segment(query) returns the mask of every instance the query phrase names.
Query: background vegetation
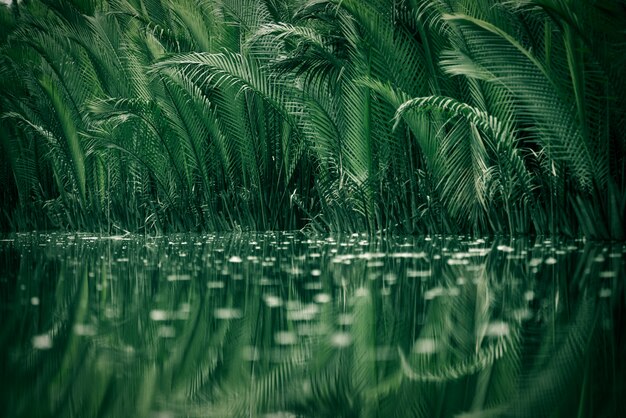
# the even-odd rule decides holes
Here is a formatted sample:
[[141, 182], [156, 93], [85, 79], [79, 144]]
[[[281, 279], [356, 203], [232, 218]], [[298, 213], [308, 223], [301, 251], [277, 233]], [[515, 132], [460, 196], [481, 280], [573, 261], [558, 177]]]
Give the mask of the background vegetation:
[[626, 6], [623, 0], [596, 1], [540, 0], [369, 0], [114, 0], [24, 0], [0, 9], [0, 138], [1, 224], [3, 229], [81, 229], [112, 233], [125, 230], [144, 231], [313, 228], [322, 230], [472, 233], [557, 233], [602, 238], [624, 238], [626, 168], [624, 159], [626, 111]]

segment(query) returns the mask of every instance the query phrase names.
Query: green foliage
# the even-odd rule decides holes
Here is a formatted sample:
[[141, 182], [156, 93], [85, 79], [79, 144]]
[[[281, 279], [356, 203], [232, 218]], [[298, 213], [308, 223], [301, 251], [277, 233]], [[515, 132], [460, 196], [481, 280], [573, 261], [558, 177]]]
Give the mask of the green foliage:
[[109, 233], [121, 230], [146, 231], [307, 228], [338, 231], [467, 232], [478, 234], [555, 234], [622, 239], [626, 201], [626, 79], [623, 75], [626, 11], [621, 3], [573, 2], [546, 0], [488, 1], [294, 0], [286, 2], [263, 0], [166, 0], [105, 2], [60, 0], [20, 2], [0, 9], [0, 109], [3, 158], [0, 173], [6, 180], [0, 224], [3, 229], [62, 228], [96, 230]]

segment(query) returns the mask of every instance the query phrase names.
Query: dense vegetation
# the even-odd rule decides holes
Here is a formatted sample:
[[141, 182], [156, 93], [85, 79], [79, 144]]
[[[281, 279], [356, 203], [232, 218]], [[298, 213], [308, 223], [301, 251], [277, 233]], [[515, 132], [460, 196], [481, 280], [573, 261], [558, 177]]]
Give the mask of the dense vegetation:
[[557, 233], [602, 238], [623, 238], [626, 197], [626, 76], [626, 3], [622, 0], [593, 1], [543, 0], [290, 0], [24, 0], [0, 9], [0, 171], [3, 229], [85, 229], [105, 232], [246, 229], [292, 229], [307, 226], [315, 229], [447, 233]]

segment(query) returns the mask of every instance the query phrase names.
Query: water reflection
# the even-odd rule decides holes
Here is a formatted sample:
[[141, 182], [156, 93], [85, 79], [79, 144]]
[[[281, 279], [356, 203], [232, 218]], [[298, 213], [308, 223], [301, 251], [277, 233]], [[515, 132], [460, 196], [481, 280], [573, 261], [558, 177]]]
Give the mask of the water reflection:
[[505, 242], [444, 237], [370, 239], [363, 236], [307, 236], [295, 233], [180, 235], [153, 238], [127, 236], [103, 238], [92, 235], [15, 235], [0, 241], [0, 355], [4, 387], [0, 394], [0, 416], [23, 417], [443, 417], [522, 416], [617, 416], [625, 388], [624, 245], [601, 245], [582, 242], [520, 239]]

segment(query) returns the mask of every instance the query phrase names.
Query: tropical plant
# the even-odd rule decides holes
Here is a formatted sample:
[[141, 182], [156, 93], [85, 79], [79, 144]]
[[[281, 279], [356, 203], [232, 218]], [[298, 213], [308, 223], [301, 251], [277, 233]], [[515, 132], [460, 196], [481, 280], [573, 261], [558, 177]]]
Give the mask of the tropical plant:
[[4, 229], [60, 228], [97, 230], [101, 232], [303, 228], [344, 231], [447, 232], [584, 235], [594, 238], [623, 238], [625, 205], [624, 113], [624, 5], [550, 0], [484, 1], [446, 0], [410, 1], [296, 0], [285, 2], [266, 0], [186, 0], [114, 1], [40, 0], [2, 6], [3, 31], [0, 35], [2, 70], [2, 175], [7, 179], [1, 220]]

